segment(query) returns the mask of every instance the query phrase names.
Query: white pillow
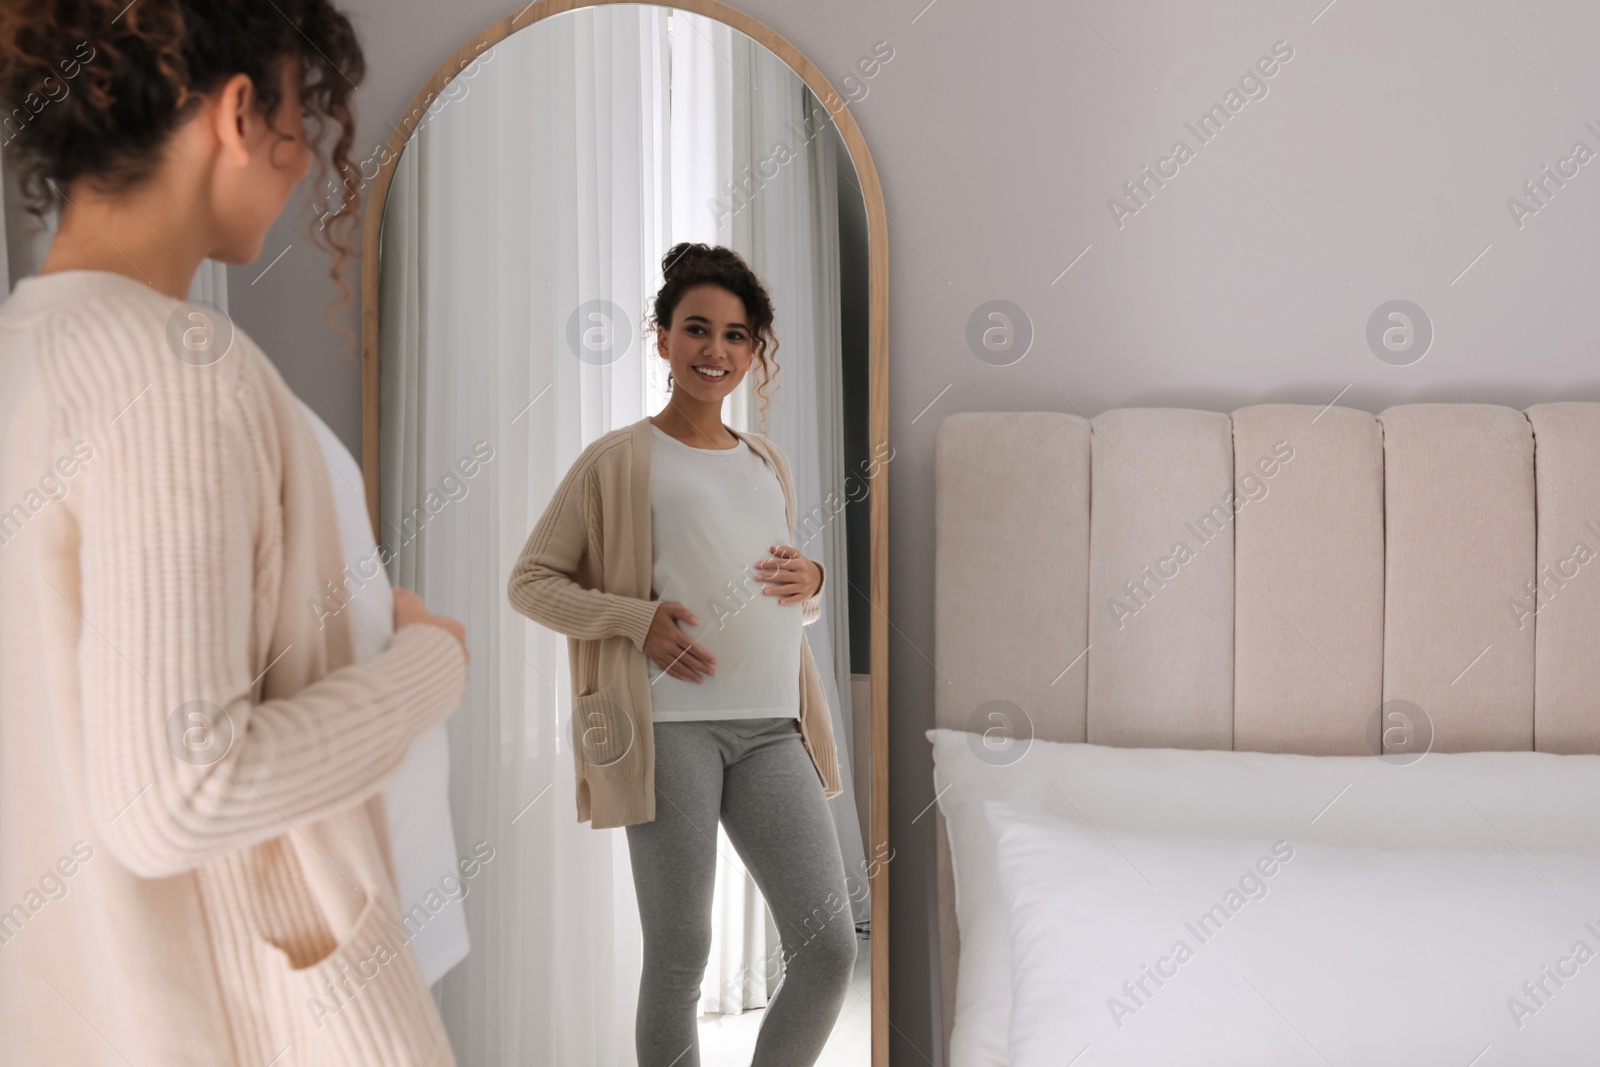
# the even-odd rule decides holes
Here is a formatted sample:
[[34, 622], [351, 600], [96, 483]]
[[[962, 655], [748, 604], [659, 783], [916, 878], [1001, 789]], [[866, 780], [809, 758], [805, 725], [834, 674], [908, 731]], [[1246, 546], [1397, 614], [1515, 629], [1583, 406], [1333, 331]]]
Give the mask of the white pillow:
[[1006, 1067], [1011, 1000], [1011, 963], [1007, 913], [998, 879], [994, 842], [981, 802], [994, 798], [1021, 809], [1135, 832], [1327, 842], [1352, 846], [1505, 849], [1507, 837], [1523, 850], [1600, 853], [1600, 756], [1524, 752], [1432, 753], [1404, 767], [1372, 757], [1323, 757], [1231, 751], [1122, 748], [1034, 740], [1019, 757], [985, 750], [982, 735], [942, 728], [927, 731], [934, 757], [934, 783], [952, 854], [960, 954], [950, 1067]]
[[1317, 842], [1135, 835], [1031, 813], [992, 800], [984, 806], [994, 829], [1014, 951], [1010, 1056], [1013, 1067], [1061, 1067], [1082, 1055], [1083, 1064], [1256, 1067], [1324, 1063], [1406, 1067], [1421, 1063], [1570, 1064], [1593, 1062], [1600, 978], [1600, 856], [1458, 849], [1356, 850]]

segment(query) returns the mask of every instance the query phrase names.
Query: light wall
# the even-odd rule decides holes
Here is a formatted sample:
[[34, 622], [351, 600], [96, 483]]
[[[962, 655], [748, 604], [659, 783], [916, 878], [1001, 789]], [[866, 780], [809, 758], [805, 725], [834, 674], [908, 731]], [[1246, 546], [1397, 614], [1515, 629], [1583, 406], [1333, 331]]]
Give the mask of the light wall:
[[[756, 0], [739, 5], [792, 41], [846, 92], [845, 77], [883, 41], [894, 55], [850, 94], [885, 188], [891, 250], [891, 747], [893, 1063], [938, 1063], [933, 838], [931, 763], [923, 732], [933, 725], [932, 444], [938, 420], [955, 411], [990, 409], [1098, 412], [1118, 406], [1185, 406], [1224, 411], [1257, 402], [1339, 403], [1372, 411], [1407, 400], [1524, 405], [1560, 399], [1599, 400], [1600, 157], [1585, 163], [1519, 227], [1506, 203], [1581, 142], [1600, 153], [1600, 8], [1568, 0], [1514, 6], [1506, 0], [1270, 3], [1255, 1], [973, 5], [969, 0], [799, 5]], [[289, 382], [359, 454], [360, 371], [319, 317], [333, 290], [305, 235], [313, 217], [304, 201], [281, 220], [259, 264], [230, 271], [230, 304], [239, 322], [277, 362]], [[382, 143], [418, 85], [462, 42], [520, 5], [479, 1], [357, 0], [351, 10], [368, 55], [358, 155]], [[1366, 341], [1369, 316], [1389, 299], [1410, 299], [1427, 313], [1437, 334], [1424, 359], [1403, 367], [1380, 361]], [[1008, 367], [979, 359], [967, 342], [969, 316], [991, 299], [1014, 302], [1032, 323], [1032, 349]], [[1186, 130], [1281, 41], [1293, 52], [1207, 144]], [[1138, 211], [1117, 224], [1107, 203], [1184, 137], [1197, 149]], [[290, 252], [257, 282], [261, 268], [289, 244]]]

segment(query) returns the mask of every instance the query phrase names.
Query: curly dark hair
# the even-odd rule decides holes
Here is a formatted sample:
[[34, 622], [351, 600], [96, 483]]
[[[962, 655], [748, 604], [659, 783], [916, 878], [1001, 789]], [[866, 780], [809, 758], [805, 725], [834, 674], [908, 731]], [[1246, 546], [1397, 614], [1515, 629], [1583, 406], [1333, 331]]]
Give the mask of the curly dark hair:
[[730, 248], [699, 243], [680, 242], [672, 247], [662, 258], [663, 285], [653, 301], [653, 311], [643, 324], [646, 331], [670, 328], [674, 311], [684, 292], [696, 285], [711, 283], [726, 289], [742, 300], [755, 344], [755, 360], [762, 372], [756, 392], [760, 399], [760, 424], [764, 429], [770, 399], [764, 390], [776, 377], [779, 366], [776, 359], [778, 341], [772, 329], [774, 310], [769, 294], [742, 257]]
[[[200, 107], [203, 97], [236, 73], [251, 77], [259, 113], [273, 127], [283, 100], [278, 76], [285, 60], [295, 64], [319, 181], [332, 169], [346, 190], [358, 190], [361, 171], [348, 157], [355, 136], [351, 95], [365, 75], [365, 59], [348, 18], [323, 0], [89, 0], [4, 0], [0, 8], [0, 135], [29, 212], [42, 223], [50, 210], [59, 209], [61, 193], [81, 178], [103, 193], [116, 194], [139, 186], [155, 172], [168, 137]], [[342, 274], [354, 251], [348, 232], [358, 208], [353, 194], [323, 220], [329, 231], [324, 244], [314, 229], [311, 240], [335, 257], [329, 273], [342, 294], [325, 310], [328, 323], [354, 340], [352, 331], [334, 323], [333, 312], [352, 298]], [[326, 155], [322, 150], [329, 121], [337, 126], [337, 136]]]

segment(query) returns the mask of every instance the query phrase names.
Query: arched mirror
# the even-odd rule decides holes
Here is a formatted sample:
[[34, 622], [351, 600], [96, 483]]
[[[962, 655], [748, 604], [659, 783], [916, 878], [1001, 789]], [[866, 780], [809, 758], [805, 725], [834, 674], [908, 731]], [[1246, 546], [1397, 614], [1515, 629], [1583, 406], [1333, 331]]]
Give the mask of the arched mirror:
[[[887, 575], [887, 227], [877, 175], [849, 109], [893, 51], [882, 41], [840, 76], [843, 96], [814, 65], [771, 29], [721, 4], [535, 3], [471, 38], [422, 86], [388, 146], [362, 168], [369, 187], [363, 273], [365, 475], [374, 522], [392, 579], [467, 625], [472, 656], [467, 704], [447, 725], [450, 822], [459, 853], [477, 856], [473, 877], [457, 877], [471, 950], [439, 948], [435, 991], [462, 1064], [632, 1064], [643, 961], [641, 922], [625, 830], [577, 822], [568, 639], [521, 616], [507, 604], [506, 577], [564, 474], [592, 440], [663, 410], [669, 366], [646, 327], [668, 250], [683, 240], [733, 248], [759, 277], [774, 306], [775, 372], [764, 387], [755, 367], [722, 407], [726, 426], [776, 442], [788, 459], [797, 503], [792, 544], [825, 569], [821, 614], [802, 631], [825, 688], [842, 789], [828, 800], [848, 895], [816, 902], [814, 924], [848, 923], [858, 946], [847, 993], [817, 1063], [888, 1064]], [[811, 931], [780, 928], [738, 850], [718, 826], [708, 965], [701, 983], [697, 1027], [702, 1064], [749, 1064], [764, 1014]], [[419, 860], [393, 843], [401, 889]]]

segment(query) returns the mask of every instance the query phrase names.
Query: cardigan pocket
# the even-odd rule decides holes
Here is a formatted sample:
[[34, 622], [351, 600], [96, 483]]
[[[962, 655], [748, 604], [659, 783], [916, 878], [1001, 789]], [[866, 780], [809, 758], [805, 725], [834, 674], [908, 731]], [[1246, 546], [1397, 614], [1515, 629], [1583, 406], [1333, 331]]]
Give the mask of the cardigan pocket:
[[409, 933], [389, 917], [381, 899], [370, 891], [348, 935], [327, 955], [305, 967], [294, 967], [282, 949], [263, 937], [268, 963], [283, 992], [281, 1002], [288, 1017], [273, 1020], [273, 1042], [278, 1049], [288, 1045], [293, 1051], [284, 1060], [302, 1067], [355, 1067], [359, 1065], [417, 1067], [441, 1062], [441, 1048], [448, 1048], [438, 1015], [409, 944]]
[[585, 764], [602, 769], [615, 765], [631, 751], [635, 740], [635, 727], [623, 686], [614, 682], [602, 686], [591, 685], [573, 697], [572, 740], [574, 751]]

